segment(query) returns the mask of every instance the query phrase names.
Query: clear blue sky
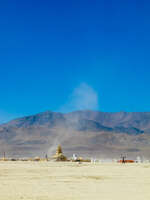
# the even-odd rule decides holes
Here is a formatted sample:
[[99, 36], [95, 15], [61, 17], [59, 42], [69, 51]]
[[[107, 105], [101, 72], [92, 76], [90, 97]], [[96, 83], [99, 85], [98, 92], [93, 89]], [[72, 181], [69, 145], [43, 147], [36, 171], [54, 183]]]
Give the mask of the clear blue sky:
[[0, 3], [0, 123], [14, 118], [47, 110], [59, 111], [62, 106], [66, 104], [68, 98], [72, 91], [82, 83], [89, 85], [99, 95], [99, 105], [98, 109], [102, 111], [150, 111], [150, 9], [150, 2], [145, 0], [62, 0], [20, 0], [1, 0]]

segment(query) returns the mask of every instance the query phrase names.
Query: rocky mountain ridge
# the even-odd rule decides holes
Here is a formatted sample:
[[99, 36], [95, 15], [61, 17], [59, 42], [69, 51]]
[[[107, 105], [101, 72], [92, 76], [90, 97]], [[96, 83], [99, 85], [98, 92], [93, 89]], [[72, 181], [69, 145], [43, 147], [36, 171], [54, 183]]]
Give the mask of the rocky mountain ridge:
[[111, 157], [118, 156], [122, 153], [130, 153], [130, 156], [142, 155], [143, 156], [150, 157], [150, 112], [132, 113], [122, 112], [114, 113], [110, 113], [95, 111], [77, 111], [66, 114], [48, 111], [34, 115], [13, 120], [8, 123], [0, 125], [0, 152], [6, 151], [9, 156], [29, 156], [44, 155], [44, 153], [52, 154], [57, 144], [62, 144], [67, 155], [70, 155], [75, 152], [87, 156], [92, 156]]

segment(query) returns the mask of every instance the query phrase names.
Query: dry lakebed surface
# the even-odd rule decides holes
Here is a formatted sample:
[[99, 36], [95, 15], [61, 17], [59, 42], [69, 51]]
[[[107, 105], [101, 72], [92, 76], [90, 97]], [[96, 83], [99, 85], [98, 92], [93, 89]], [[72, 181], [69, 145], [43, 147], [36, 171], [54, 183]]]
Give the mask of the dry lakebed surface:
[[105, 163], [99, 164], [83, 163], [81, 164], [69, 162], [30, 162], [32, 161], [24, 162], [19, 161], [15, 162], [11, 162], [0, 162], [0, 200], [50, 200], [98, 200], [150, 200], [150, 164], [143, 163], [141, 164], [133, 164]]

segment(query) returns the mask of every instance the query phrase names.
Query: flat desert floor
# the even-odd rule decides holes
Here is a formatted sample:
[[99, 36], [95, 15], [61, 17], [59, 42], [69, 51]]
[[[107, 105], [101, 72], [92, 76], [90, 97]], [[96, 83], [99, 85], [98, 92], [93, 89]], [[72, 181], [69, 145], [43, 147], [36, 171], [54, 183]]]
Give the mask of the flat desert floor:
[[86, 164], [53, 162], [21, 162], [0, 162], [0, 200], [50, 200], [98, 200], [150, 200], [150, 164], [119, 164], [115, 163], [109, 164]]

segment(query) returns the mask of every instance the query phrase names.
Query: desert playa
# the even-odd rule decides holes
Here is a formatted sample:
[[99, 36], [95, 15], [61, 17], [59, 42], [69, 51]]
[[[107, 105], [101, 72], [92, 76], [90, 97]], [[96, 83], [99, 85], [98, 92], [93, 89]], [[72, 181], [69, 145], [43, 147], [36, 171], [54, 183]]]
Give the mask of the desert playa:
[[95, 200], [150, 200], [150, 164], [119, 164], [115, 163], [107, 164], [100, 164], [82, 163], [82, 164], [67, 162], [0, 162], [0, 200], [20, 200], [22, 199], [29, 200], [88, 200], [94, 199]]

